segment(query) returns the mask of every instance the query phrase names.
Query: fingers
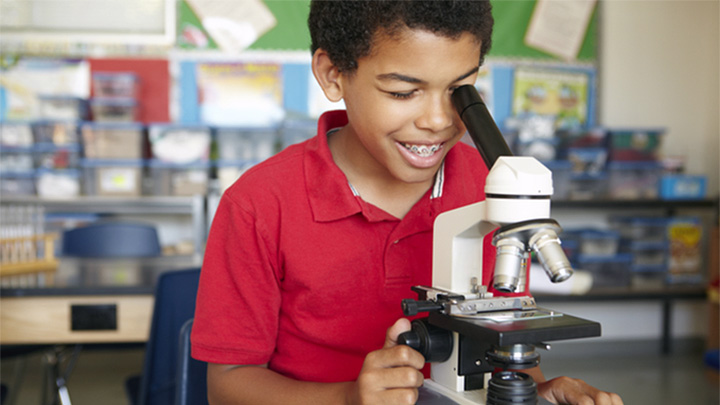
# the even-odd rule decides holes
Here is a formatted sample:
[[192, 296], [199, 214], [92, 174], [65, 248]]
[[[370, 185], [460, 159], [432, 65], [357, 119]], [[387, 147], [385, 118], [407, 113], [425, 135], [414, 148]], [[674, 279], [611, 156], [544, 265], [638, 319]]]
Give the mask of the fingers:
[[602, 391], [593, 387], [581, 380], [567, 377], [560, 377], [538, 384], [538, 395], [555, 404], [590, 405], [623, 405], [623, 401], [618, 394]]
[[386, 334], [386, 338], [384, 348], [388, 348], [393, 347], [397, 345], [398, 336], [402, 333], [411, 330], [411, 324], [409, 320], [405, 318], [400, 318], [387, 330]]

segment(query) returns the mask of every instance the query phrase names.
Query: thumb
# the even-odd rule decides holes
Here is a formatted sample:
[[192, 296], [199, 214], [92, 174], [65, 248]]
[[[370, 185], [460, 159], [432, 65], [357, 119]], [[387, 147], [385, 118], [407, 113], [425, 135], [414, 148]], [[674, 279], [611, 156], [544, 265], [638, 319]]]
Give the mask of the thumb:
[[400, 318], [387, 330], [385, 343], [383, 348], [389, 348], [393, 347], [397, 345], [398, 336], [402, 333], [406, 332], [411, 330], [411, 323], [408, 319], [404, 318]]

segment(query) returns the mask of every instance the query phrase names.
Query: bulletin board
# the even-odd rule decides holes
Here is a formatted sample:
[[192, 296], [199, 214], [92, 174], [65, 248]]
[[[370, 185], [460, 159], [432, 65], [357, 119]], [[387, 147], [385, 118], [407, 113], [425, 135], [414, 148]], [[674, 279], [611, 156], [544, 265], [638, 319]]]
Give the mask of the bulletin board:
[[[535, 1], [512, 1], [492, 0], [493, 14], [495, 20], [492, 49], [487, 57], [532, 59], [547, 60], [559, 60], [555, 57], [524, 44], [524, 37], [535, 6]], [[277, 0], [263, 0], [274, 15], [278, 22], [276, 26], [256, 41], [250, 48], [257, 50], [309, 50], [310, 36], [307, 26], [307, 19], [310, 1], [306, 0], [287, 1]], [[591, 17], [587, 32], [578, 55], [578, 61], [585, 62], [594, 62], [596, 58], [597, 24], [597, 10]]]

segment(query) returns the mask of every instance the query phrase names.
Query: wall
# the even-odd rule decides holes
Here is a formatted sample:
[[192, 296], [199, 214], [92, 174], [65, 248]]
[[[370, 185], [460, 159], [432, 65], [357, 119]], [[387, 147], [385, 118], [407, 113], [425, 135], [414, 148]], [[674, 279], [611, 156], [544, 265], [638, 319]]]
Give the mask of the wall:
[[[664, 155], [685, 156], [688, 173], [708, 175], [708, 193], [712, 196], [718, 194], [720, 175], [720, 107], [719, 103], [720, 85], [720, 29], [720, 1], [669, 0], [663, 1], [642, 0], [638, 1], [600, 1], [599, 74], [599, 87], [598, 120], [602, 125], [618, 127], [628, 126], [665, 127], [667, 131], [662, 150]], [[616, 340], [653, 338], [659, 336], [661, 328], [661, 314], [659, 302], [631, 302], [585, 303], [550, 305], [555, 309], [602, 322], [603, 328], [603, 339]], [[702, 300], [680, 303], [674, 308], [672, 333], [673, 337], [691, 337], [704, 336], [707, 328], [706, 305]]]
[[637, 126], [664, 127], [668, 130], [662, 149], [664, 154], [685, 156], [687, 171], [692, 174], [706, 174], [709, 178], [709, 195], [717, 195], [719, 186], [720, 124], [719, 112], [720, 42], [720, 0], [681, 0], [659, 1], [600, 1], [600, 81], [599, 122], [609, 126]]

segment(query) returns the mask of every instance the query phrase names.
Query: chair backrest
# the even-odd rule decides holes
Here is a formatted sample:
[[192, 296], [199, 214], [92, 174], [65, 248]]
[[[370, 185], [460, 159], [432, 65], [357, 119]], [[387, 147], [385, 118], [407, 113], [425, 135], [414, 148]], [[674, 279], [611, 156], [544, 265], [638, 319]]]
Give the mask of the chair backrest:
[[95, 223], [65, 231], [62, 238], [62, 255], [85, 258], [140, 257], [152, 257], [161, 255], [161, 249], [157, 232], [154, 226], [144, 224], [123, 222], [108, 222]]
[[189, 319], [181, 328], [179, 339], [178, 364], [176, 379], [176, 386], [175, 405], [204, 405], [208, 404], [207, 397], [207, 383], [206, 379], [207, 363], [193, 359], [191, 356], [191, 350], [190, 337], [193, 323], [193, 319]]
[[[140, 384], [138, 403], [142, 405], [161, 405], [174, 403], [176, 370], [178, 365], [177, 359], [180, 331], [186, 321], [194, 317], [195, 301], [197, 293], [200, 269], [196, 269], [169, 271], [161, 274], [156, 285], [155, 300], [149, 339], [146, 348], [142, 377]], [[202, 382], [206, 381], [203, 375]]]

